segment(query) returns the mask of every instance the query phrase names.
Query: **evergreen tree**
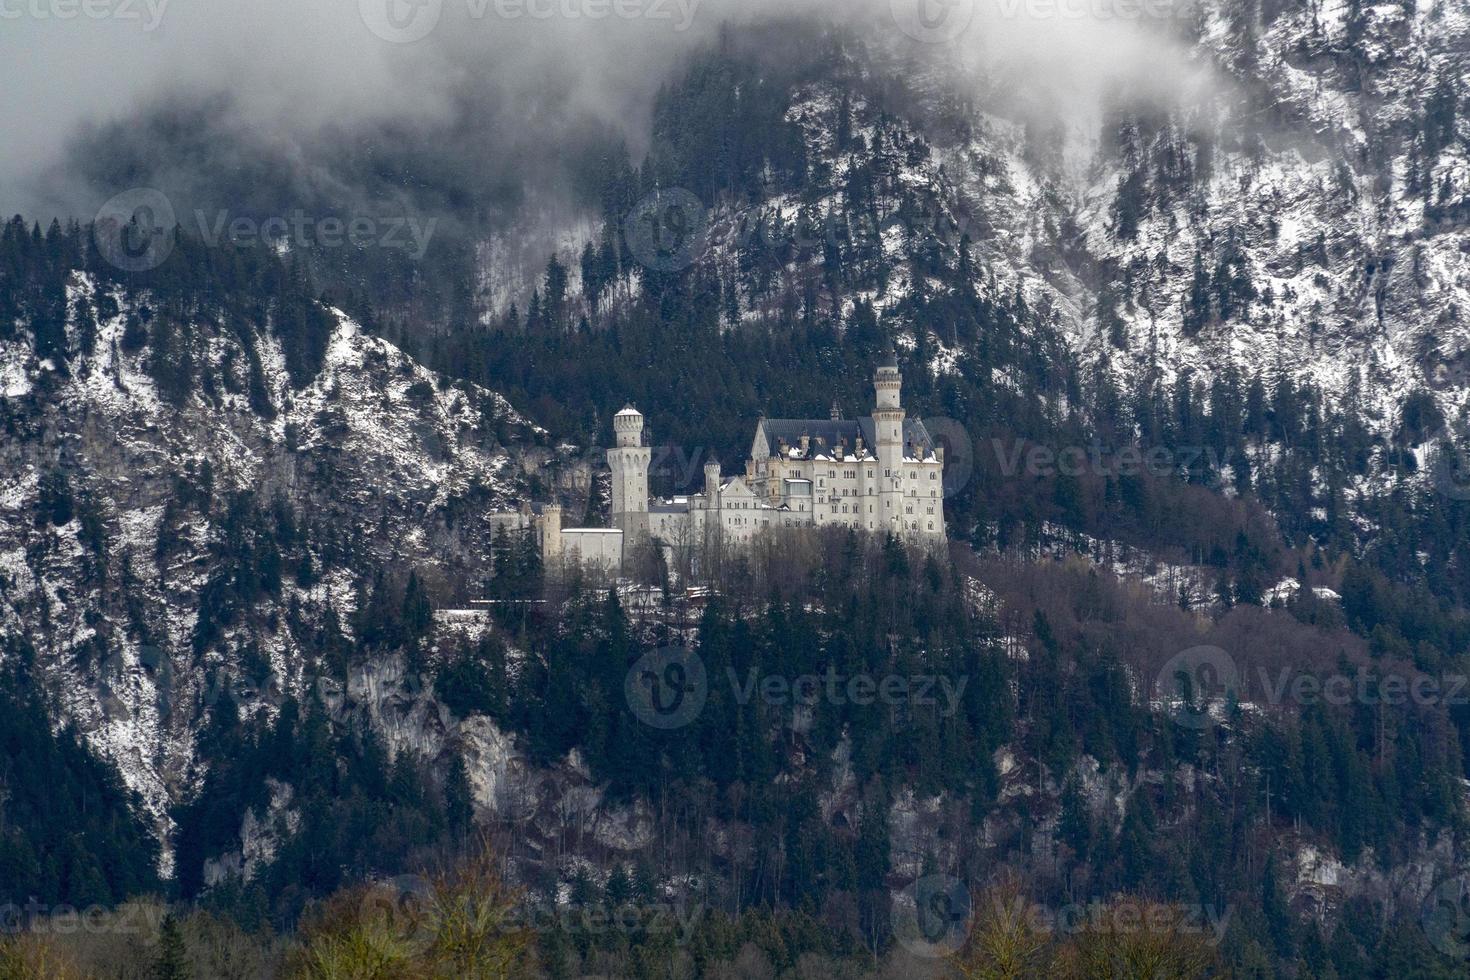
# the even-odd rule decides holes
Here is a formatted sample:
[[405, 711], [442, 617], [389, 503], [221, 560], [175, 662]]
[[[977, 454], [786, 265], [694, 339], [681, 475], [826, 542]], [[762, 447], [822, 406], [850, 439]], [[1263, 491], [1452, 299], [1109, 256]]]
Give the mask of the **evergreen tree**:
[[169, 913], [162, 921], [158, 947], [152, 973], [153, 980], [192, 980], [194, 974], [189, 962], [181, 927], [175, 916]]

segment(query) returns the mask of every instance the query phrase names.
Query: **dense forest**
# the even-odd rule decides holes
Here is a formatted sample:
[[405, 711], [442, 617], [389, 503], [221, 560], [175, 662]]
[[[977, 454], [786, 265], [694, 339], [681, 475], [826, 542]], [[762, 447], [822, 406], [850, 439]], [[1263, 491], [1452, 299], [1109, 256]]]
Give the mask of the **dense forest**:
[[[1217, 948], [1171, 947], [1180, 976], [1448, 977], [1463, 969], [1421, 927], [1420, 910], [1355, 899], [1339, 909], [1292, 908], [1287, 879], [1303, 846], [1388, 872], [1467, 832], [1463, 781], [1470, 776], [1470, 705], [1437, 702], [1377, 711], [1386, 678], [1450, 677], [1470, 672], [1470, 500], [1421, 473], [1417, 450], [1447, 426], [1427, 394], [1412, 394], [1397, 432], [1374, 433], [1353, 394], [1341, 405], [1286, 372], [1145, 373], [1121, 385], [1105, 360], [1085, 365], [1063, 344], [1055, 312], [987, 278], [971, 239], [932, 227], [933, 204], [895, 176], [902, 161], [925, 161], [932, 150], [885, 109], [905, 97], [843, 74], [840, 49], [790, 64], [785, 75], [723, 46], [701, 55], [657, 101], [654, 152], [638, 164], [615, 146], [582, 188], [603, 226], [572, 269], [553, 256], [526, 308], [480, 317], [463, 283], [432, 331], [404, 312], [405, 270], [351, 283], [317, 256], [204, 245], [185, 234], [159, 269], [122, 273], [99, 256], [90, 227], [8, 221], [0, 235], [0, 342], [23, 341], [63, 379], [116, 311], [69, 305], [67, 284], [86, 275], [140, 300], [123, 336], [168, 402], [215, 398], [225, 378], [245, 377], [252, 411], [273, 416], [259, 361], [221, 373], [202, 355], [193, 323], [276, 341], [298, 389], [321, 370], [336, 306], [447, 376], [501, 392], [560, 441], [606, 446], [612, 413], [631, 400], [648, 416], [659, 442], [740, 460], [760, 413], [824, 418], [832, 400], [861, 415], [878, 353], [896, 341], [912, 413], [954, 422], [951, 457], [969, 470], [947, 503], [951, 551], [924, 553], [895, 540], [831, 533], [712, 563], [712, 596], [695, 606], [650, 562], [660, 608], [635, 612], [605, 583], [551, 574], [524, 538], [501, 537], [486, 593], [500, 600], [493, 629], [478, 641], [440, 641], [425, 569], [359, 569], [358, 608], [317, 624], [283, 613], [312, 650], [318, 677], [345, 684], [352, 664], [392, 655], [457, 718], [488, 717], [544, 769], [576, 759], [610, 803], [644, 808], [659, 846], [635, 858], [551, 828], [490, 828], [492, 864], [520, 875], [512, 889], [481, 865], [470, 772], [388, 750], [365, 716], [332, 712], [313, 689], [270, 712], [244, 713], [228, 694], [207, 704], [197, 744], [208, 774], [173, 814], [176, 876], [156, 877], [157, 848], [115, 775], [27, 687], [28, 643], [6, 637], [0, 711], [0, 900], [109, 906], [153, 895], [172, 904], [156, 940], [109, 948], [0, 942], [0, 976], [81, 975], [112, 954], [163, 977], [226, 975], [223, 948], [249, 949], [229, 969], [283, 968], [303, 977], [484, 975], [771, 976], [904, 975], [907, 945], [891, 895], [918, 881], [946, 875], [984, 893], [998, 881], [1050, 909], [1101, 900], [1232, 911]], [[210, 492], [210, 478], [183, 471], [156, 549], [169, 555], [188, 513], [214, 513], [223, 528], [191, 641], [198, 656], [258, 604], [353, 554], [286, 502]], [[658, 187], [685, 187], [713, 207], [755, 209], [777, 195], [814, 203], [840, 191], [844, 210], [805, 219], [825, 229], [817, 241], [774, 227], [682, 269], [648, 269], [629, 251], [625, 218]], [[1350, 703], [1227, 704], [1217, 725], [1181, 726], [1149, 698], [1152, 680], [1176, 652], [1205, 644], [1229, 651], [1248, 674], [1281, 658], [1313, 676], [1345, 675], [1375, 696]], [[954, 959], [928, 963], [973, 976], [1087, 974], [1099, 937], [1029, 939], [981, 917]], [[375, 917], [371, 884], [413, 874], [495, 919], [478, 925], [486, 972], [439, 928], [415, 946]], [[707, 702], [686, 727], [664, 732], [641, 722], [625, 697], [629, 671], [650, 649], [687, 647], [708, 676]], [[739, 678], [826, 675], [946, 680], [956, 699], [794, 706], [740, 695]], [[793, 86], [821, 77], [839, 91], [835, 154], [858, 162], [837, 178], [788, 117]], [[1161, 449], [1184, 464], [1149, 471], [1015, 472], [1006, 462], [1026, 450], [1097, 446], [1104, 457]], [[1086, 556], [1116, 544], [1207, 575], [1209, 592], [1157, 596]], [[278, 810], [284, 800], [301, 819], [250, 880], [218, 874], [218, 859], [239, 845], [241, 814]], [[1252, 293], [1227, 240], [1179, 300], [1198, 327]], [[690, 934], [568, 926], [564, 910], [613, 910], [673, 902], [704, 910]], [[31, 517], [41, 527], [97, 524], [59, 466]], [[880, 242], [889, 227], [905, 228], [903, 266], [920, 284], [901, 303], [875, 307], [872, 290], [895, 271]], [[0, 432], [12, 437], [45, 388], [0, 403]], [[899, 848], [889, 814], [939, 800]], [[557, 925], [522, 931], [506, 921], [515, 904], [552, 912]], [[423, 274], [441, 286], [469, 255], [451, 249]], [[999, 934], [1027, 949], [1012, 974], [994, 963]], [[380, 955], [380, 973], [350, 973], [345, 948]], [[1145, 204], [1120, 189], [1121, 236]], [[562, 857], [585, 856], [569, 882]]]

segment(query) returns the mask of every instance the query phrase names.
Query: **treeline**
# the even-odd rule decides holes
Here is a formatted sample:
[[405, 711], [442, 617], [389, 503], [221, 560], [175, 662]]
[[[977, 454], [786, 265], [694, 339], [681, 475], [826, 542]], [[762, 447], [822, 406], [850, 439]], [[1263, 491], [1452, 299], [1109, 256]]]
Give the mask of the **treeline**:
[[[118, 347], [125, 354], [145, 352], [142, 363], [165, 399], [177, 405], [196, 392], [210, 392], [220, 380], [204, 365], [199, 327], [207, 324], [235, 337], [254, 360], [247, 366], [251, 406], [266, 418], [274, 415], [255, 340], [271, 335], [279, 340], [291, 381], [300, 388], [319, 372], [334, 321], [322, 304], [305, 267], [298, 259], [284, 260], [264, 246], [241, 246], [226, 242], [210, 245], [189, 234], [168, 229], [175, 245], [158, 268], [136, 273], [121, 271], [100, 254], [93, 226], [72, 221], [64, 226], [53, 220], [45, 231], [17, 216], [0, 227], [0, 340], [12, 339], [27, 331], [37, 360], [50, 361], [58, 376], [69, 377], [74, 362], [94, 355], [101, 325], [122, 315], [114, 290], [141, 301], [127, 312]], [[95, 299], [69, 294], [68, 285], [76, 274], [86, 274], [98, 287]]]

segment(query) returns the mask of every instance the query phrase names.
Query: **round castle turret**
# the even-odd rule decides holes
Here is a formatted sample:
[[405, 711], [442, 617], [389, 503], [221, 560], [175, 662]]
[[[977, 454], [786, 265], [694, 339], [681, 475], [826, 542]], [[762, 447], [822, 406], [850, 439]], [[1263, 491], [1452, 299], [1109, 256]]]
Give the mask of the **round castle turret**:
[[649, 505], [649, 472], [653, 451], [643, 446], [644, 436], [644, 416], [630, 405], [615, 416], [614, 421], [617, 448], [609, 451], [607, 456], [612, 475], [612, 518], [615, 526], [623, 530], [630, 540], [647, 533]]
[[890, 346], [885, 353], [875, 375], [876, 406], [880, 410], [895, 410], [901, 407], [902, 378], [898, 365], [896, 354]]
[[644, 428], [644, 416], [630, 405], [617, 414], [614, 419], [614, 426], [618, 448], [637, 448], [641, 446], [642, 436]]

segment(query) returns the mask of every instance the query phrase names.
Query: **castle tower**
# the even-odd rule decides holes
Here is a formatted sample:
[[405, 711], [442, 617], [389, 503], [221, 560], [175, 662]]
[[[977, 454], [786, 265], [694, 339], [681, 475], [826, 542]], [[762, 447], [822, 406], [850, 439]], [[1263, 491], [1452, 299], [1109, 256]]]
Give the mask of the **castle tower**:
[[608, 463], [612, 473], [612, 486], [611, 515], [614, 526], [622, 530], [630, 540], [649, 531], [649, 471], [651, 464], [651, 449], [643, 446], [644, 416], [631, 406], [616, 415], [614, 422], [617, 447], [608, 452]]
[[543, 558], [550, 560], [561, 557], [562, 549], [563, 510], [559, 504], [550, 504], [543, 508], [537, 524]]
[[885, 354], [875, 375], [876, 408], [873, 414], [880, 481], [879, 488], [880, 526], [896, 530], [903, 530], [903, 484], [904, 424], [906, 416], [901, 400], [902, 378], [894, 351], [890, 347]]
[[711, 458], [706, 463], [704, 467], [705, 493], [710, 509], [715, 510], [719, 509], [722, 474], [722, 467], [718, 460]]

